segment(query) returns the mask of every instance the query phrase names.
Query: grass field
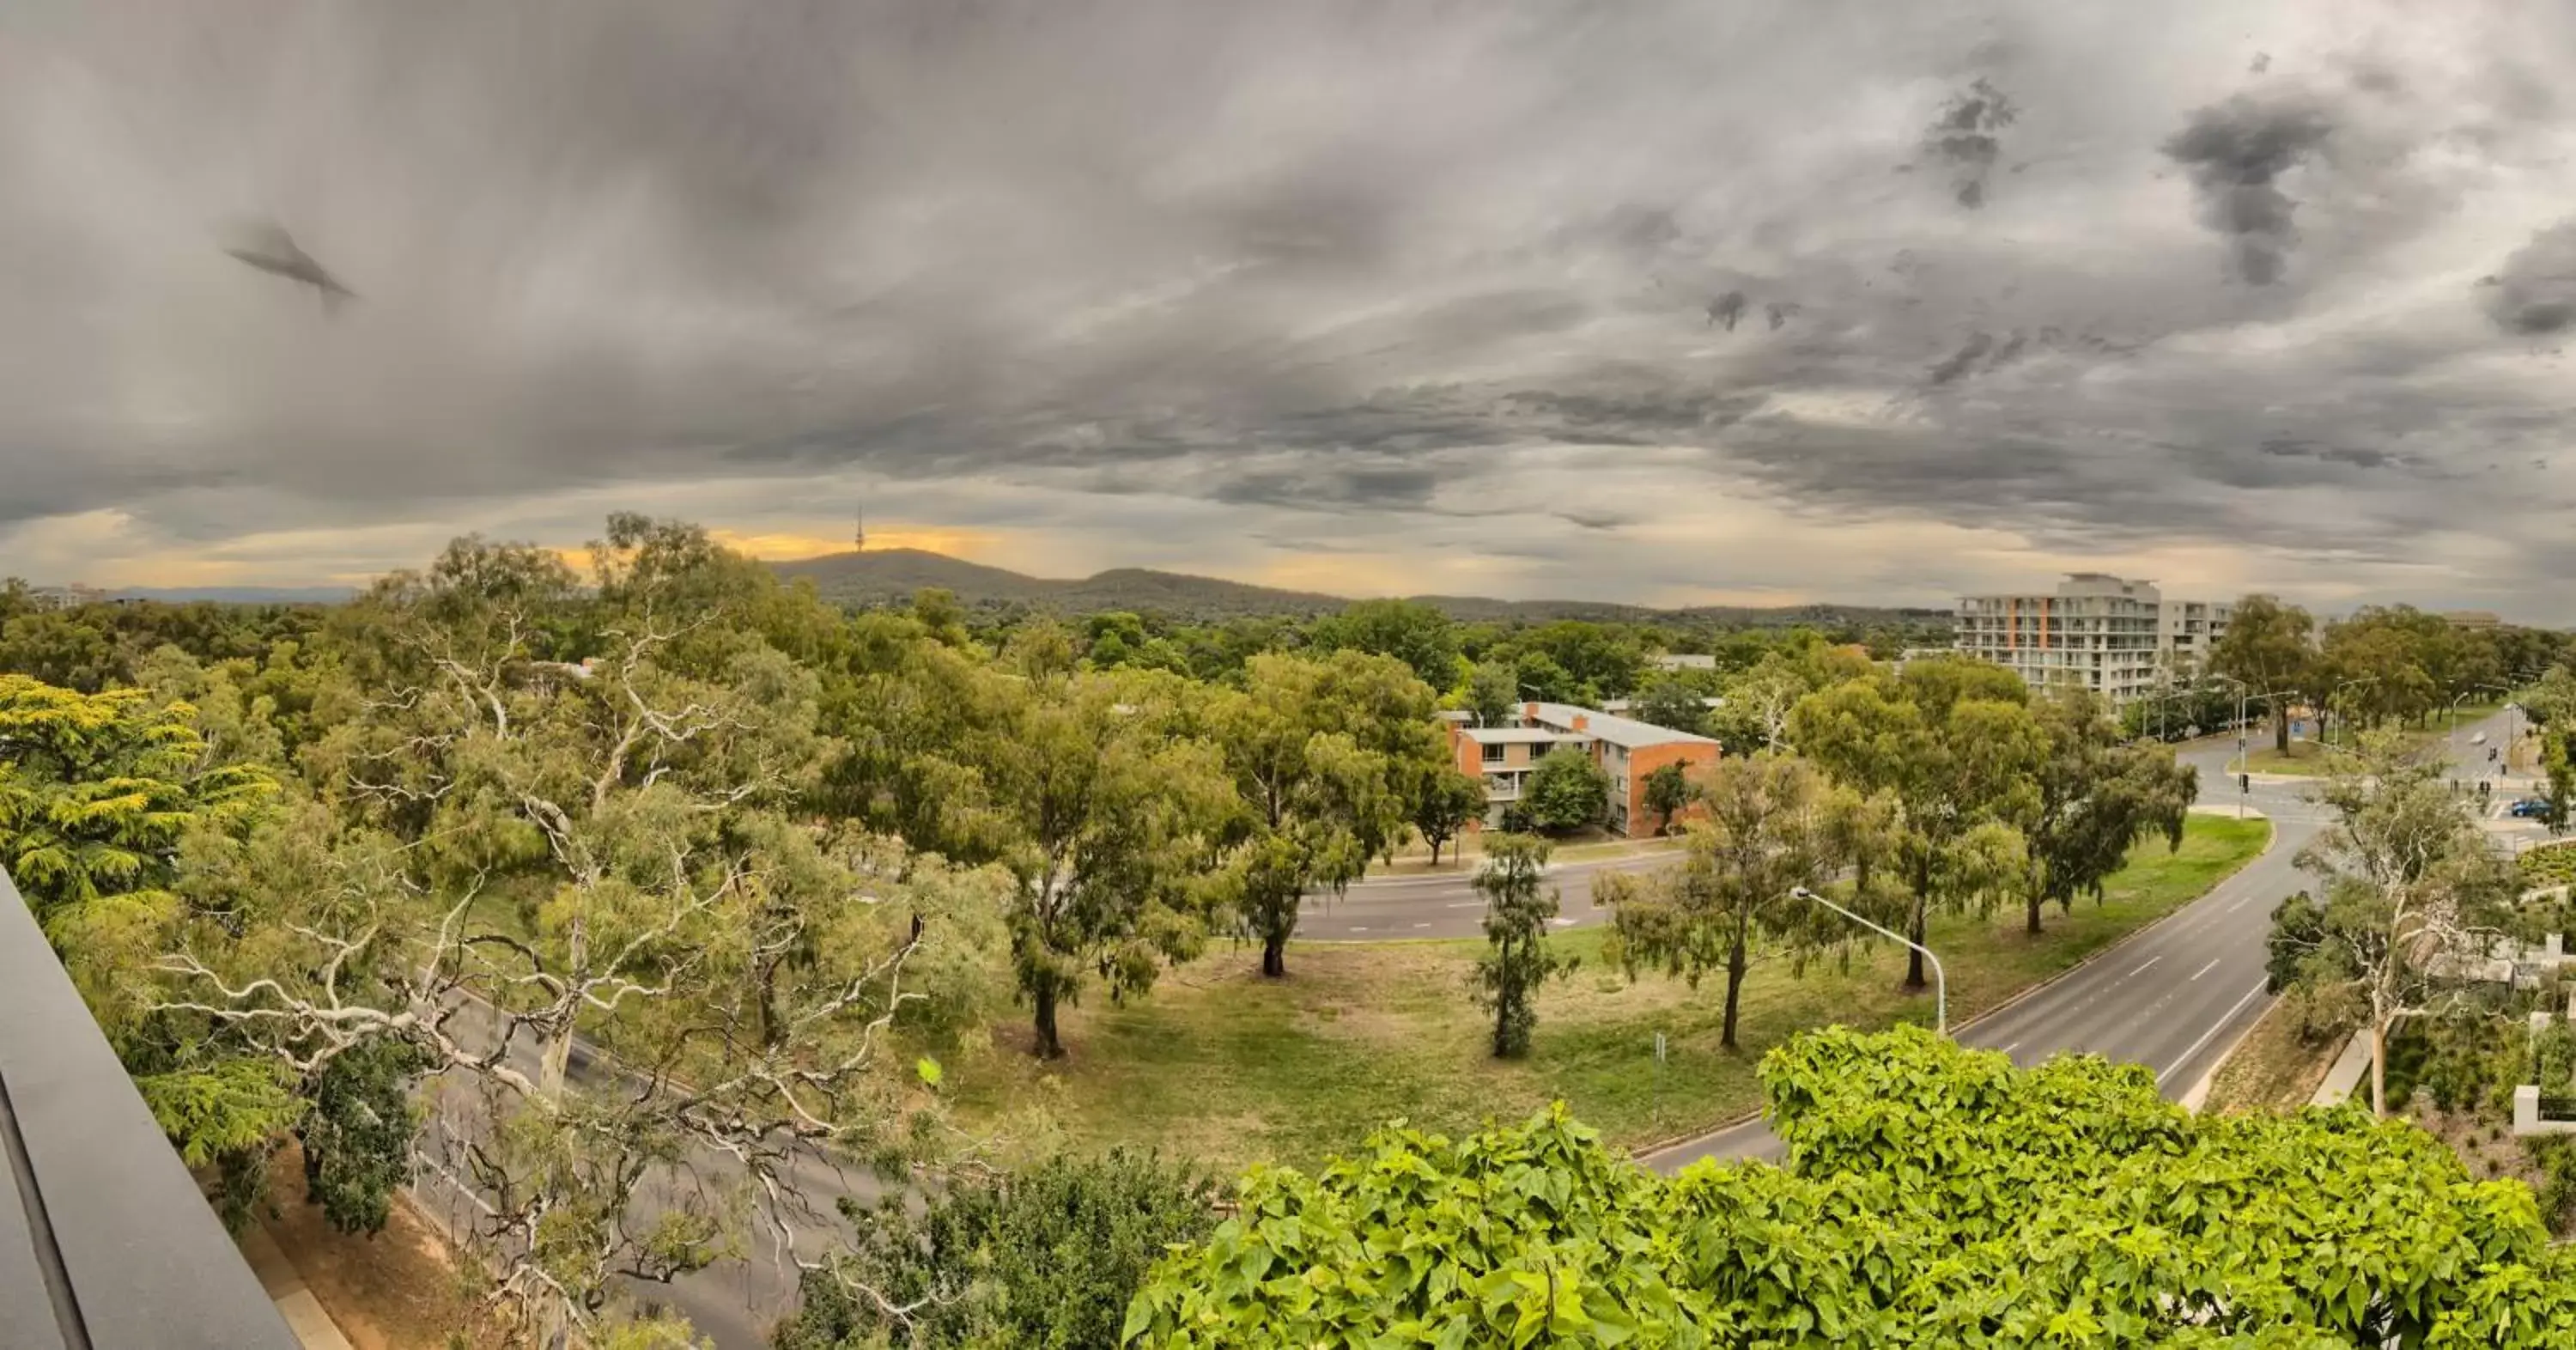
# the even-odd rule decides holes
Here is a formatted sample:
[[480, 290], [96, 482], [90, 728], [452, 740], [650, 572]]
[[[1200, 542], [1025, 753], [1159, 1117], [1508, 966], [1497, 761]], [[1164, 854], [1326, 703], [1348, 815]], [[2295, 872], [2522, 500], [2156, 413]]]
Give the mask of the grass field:
[[[1468, 999], [1467, 981], [1480, 941], [1292, 946], [1286, 981], [1263, 981], [1255, 951], [1217, 953], [1169, 974], [1146, 1001], [1120, 1009], [1098, 1001], [1065, 1015], [1068, 1059], [1048, 1066], [1026, 1057], [1027, 1030], [1006, 1025], [992, 1054], [952, 1068], [951, 1089], [969, 1114], [989, 1117], [1042, 1105], [1076, 1148], [1126, 1143], [1192, 1154], [1229, 1169], [1258, 1158], [1308, 1165], [1351, 1146], [1392, 1117], [1452, 1132], [1491, 1117], [1516, 1117], [1560, 1096], [1616, 1144], [1635, 1146], [1696, 1132], [1759, 1107], [1754, 1068], [1763, 1050], [1799, 1030], [1832, 1022], [1868, 1027], [1931, 1017], [1931, 998], [1901, 992], [1902, 953], [1880, 943], [1857, 949], [1849, 969], [1810, 968], [1801, 979], [1783, 962], [1759, 965], [1746, 982], [1741, 1053], [1718, 1048], [1723, 985], [1713, 978], [1698, 989], [1648, 973], [1633, 984], [1601, 960], [1598, 930], [1574, 930], [1556, 938], [1584, 964], [1541, 996], [1535, 1052], [1523, 1062], [1501, 1063], [1488, 1056], [1489, 1025]], [[2048, 915], [2041, 938], [2025, 937], [2019, 914], [1936, 919], [1930, 939], [1949, 970], [1953, 1020], [1974, 1016], [2204, 893], [2266, 846], [2269, 823], [2193, 815], [2178, 854], [2153, 841], [2109, 885], [2105, 903]], [[1655, 1034], [1666, 1034], [1669, 1058], [1659, 1071], [1652, 1053]]]

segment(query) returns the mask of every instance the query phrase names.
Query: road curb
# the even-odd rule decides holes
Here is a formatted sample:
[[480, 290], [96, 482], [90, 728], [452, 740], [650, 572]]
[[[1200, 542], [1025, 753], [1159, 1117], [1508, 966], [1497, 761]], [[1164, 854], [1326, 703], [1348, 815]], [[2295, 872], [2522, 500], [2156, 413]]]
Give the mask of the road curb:
[[[2272, 831], [2266, 848], [2247, 858], [2193, 901], [2171, 910], [2072, 965], [2012, 995], [2003, 1002], [1956, 1026], [1951, 1033], [1952, 1038], [2004, 1013], [2062, 981], [2113, 955], [2201, 902], [2277, 846], [2279, 827], [2264, 816]], [[1763, 1117], [1759, 1110], [1690, 1135], [1631, 1150], [1631, 1159], [1642, 1163], [1659, 1154], [1671, 1152], [1738, 1128]]]

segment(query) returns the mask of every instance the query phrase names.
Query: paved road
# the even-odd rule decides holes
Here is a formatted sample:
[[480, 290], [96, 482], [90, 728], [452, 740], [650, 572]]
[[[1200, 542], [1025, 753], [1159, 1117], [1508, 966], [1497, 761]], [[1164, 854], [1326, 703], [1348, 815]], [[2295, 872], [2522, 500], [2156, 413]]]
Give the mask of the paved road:
[[[1305, 901], [1297, 933], [1300, 941], [1369, 941], [1391, 939], [1479, 937], [1485, 903], [1471, 886], [1472, 866], [1453, 872], [1365, 880], [1352, 886], [1344, 897], [1310, 896]], [[1649, 870], [1672, 863], [1677, 855], [1669, 849], [1640, 854], [1590, 858], [1549, 864], [1547, 878], [1560, 892], [1559, 926], [1568, 927], [1600, 920], [1606, 913], [1592, 903], [1591, 878], [1606, 872]]]
[[[670, 1308], [686, 1316], [700, 1336], [711, 1338], [719, 1350], [765, 1350], [769, 1325], [795, 1310], [798, 1254], [811, 1261], [834, 1243], [835, 1205], [843, 1195], [873, 1200], [884, 1190], [867, 1172], [837, 1166], [809, 1149], [799, 1150], [784, 1173], [797, 1193], [820, 1213], [821, 1226], [807, 1226], [794, 1253], [778, 1249], [771, 1233], [758, 1227], [746, 1238], [747, 1254], [665, 1283], [636, 1281], [630, 1287], [637, 1300]], [[425, 1165], [415, 1174], [412, 1197], [454, 1233], [469, 1231], [478, 1205], [464, 1184], [466, 1143], [486, 1136], [488, 1115], [475, 1080], [458, 1070], [445, 1075], [432, 1095], [434, 1106], [414, 1150]], [[685, 1169], [667, 1170], [645, 1181], [635, 1220], [640, 1225], [703, 1188], [712, 1203], [737, 1174], [733, 1160], [702, 1149]], [[575, 1081], [594, 1087], [613, 1072], [589, 1047], [577, 1041], [570, 1072]], [[540, 1073], [539, 1054], [529, 1037], [514, 1038], [506, 1062], [532, 1079]], [[494, 1032], [492, 1020], [461, 1014], [455, 1029], [461, 1040], [480, 1034], [487, 1045]]]
[[[2307, 884], [2293, 862], [2298, 849], [2331, 821], [2332, 811], [2312, 799], [2313, 786], [2303, 780], [2256, 775], [2247, 794], [2228, 767], [2235, 746], [2223, 738], [2182, 747], [2177, 756], [2200, 770], [2201, 803], [2212, 806], [2245, 806], [2274, 821], [2272, 847], [2202, 899], [2026, 999], [1959, 1030], [1962, 1043], [2006, 1052], [2023, 1065], [2069, 1050], [2148, 1065], [2168, 1098], [2190, 1092], [2271, 1002], [2263, 987], [2270, 911], [2278, 900]], [[1756, 1119], [1649, 1156], [1648, 1164], [1668, 1173], [1701, 1158], [1779, 1157], [1782, 1146], [1764, 1123]], [[2483, 762], [2484, 749], [2467, 744], [2476, 731], [2486, 731], [2492, 744], [2504, 731], [2500, 715], [2459, 731], [2459, 759]]]

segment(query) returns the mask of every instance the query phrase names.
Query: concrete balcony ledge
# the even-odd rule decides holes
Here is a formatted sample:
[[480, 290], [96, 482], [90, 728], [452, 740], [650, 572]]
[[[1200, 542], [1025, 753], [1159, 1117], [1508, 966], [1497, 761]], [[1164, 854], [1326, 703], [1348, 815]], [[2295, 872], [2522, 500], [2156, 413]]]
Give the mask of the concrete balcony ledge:
[[59, 964], [14, 885], [0, 873], [0, 1174], [0, 1344], [12, 1350], [296, 1350], [297, 1340], [183, 1167]]

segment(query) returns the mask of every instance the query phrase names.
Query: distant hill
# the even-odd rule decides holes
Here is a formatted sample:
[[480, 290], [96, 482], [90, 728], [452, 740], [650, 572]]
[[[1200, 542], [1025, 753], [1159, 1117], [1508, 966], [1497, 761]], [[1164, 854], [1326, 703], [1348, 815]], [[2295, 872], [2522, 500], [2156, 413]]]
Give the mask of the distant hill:
[[129, 588], [112, 591], [112, 598], [159, 601], [170, 603], [209, 602], [233, 604], [338, 604], [349, 600], [357, 593], [350, 587], [216, 587]]
[[[835, 554], [772, 566], [783, 578], [812, 580], [820, 594], [834, 602], [860, 606], [901, 603], [922, 587], [946, 588], [971, 607], [1018, 606], [1064, 614], [1122, 610], [1206, 620], [1238, 616], [1304, 616], [1335, 611], [1351, 603], [1349, 598], [1162, 571], [1120, 568], [1077, 580], [1038, 578], [913, 548]], [[1415, 596], [1462, 621], [1540, 621], [1566, 618], [1599, 621], [1679, 621], [1731, 626], [1854, 625], [1868, 626], [1949, 621], [1945, 610], [1837, 605], [1812, 605], [1770, 608], [1716, 606], [1668, 609], [1576, 600], [1509, 601], [1477, 597]]]

